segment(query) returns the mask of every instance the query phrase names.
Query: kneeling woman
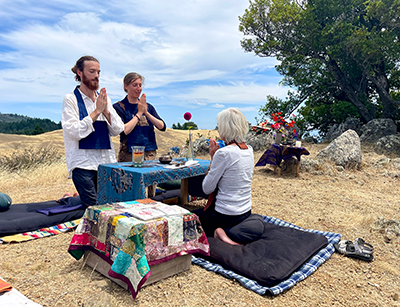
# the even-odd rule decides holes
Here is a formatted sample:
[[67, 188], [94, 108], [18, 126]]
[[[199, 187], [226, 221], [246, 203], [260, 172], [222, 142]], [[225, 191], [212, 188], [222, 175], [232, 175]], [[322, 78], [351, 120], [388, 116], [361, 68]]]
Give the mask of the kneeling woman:
[[254, 164], [254, 159], [252, 147], [244, 143], [244, 139], [249, 129], [248, 122], [243, 113], [236, 108], [230, 108], [220, 112], [217, 116], [217, 120], [218, 130], [220, 138], [228, 145], [220, 149], [215, 140], [211, 139], [210, 142], [209, 152], [211, 157], [211, 162], [209, 171], [203, 180], [202, 187], [205, 194], [216, 194], [215, 200], [210, 207], [203, 209], [198, 209], [192, 212], [199, 216], [202, 225], [205, 232], [209, 236], [213, 236], [226, 242], [232, 244], [237, 244], [226, 235], [225, 230], [233, 227], [240, 223], [250, 216], [252, 204], [251, 199], [251, 187]]

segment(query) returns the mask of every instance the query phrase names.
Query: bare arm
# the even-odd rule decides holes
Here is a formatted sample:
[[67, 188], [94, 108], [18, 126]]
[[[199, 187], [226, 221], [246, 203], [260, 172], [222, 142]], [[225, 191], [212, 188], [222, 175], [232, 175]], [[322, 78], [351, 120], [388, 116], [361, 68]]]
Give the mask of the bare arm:
[[[146, 105], [146, 109], [144, 113], [144, 114], [147, 118], [158, 130], [162, 130], [163, 129], [165, 124], [164, 123], [162, 120], [158, 119], [148, 112], [147, 103]], [[142, 99], [143, 95], [146, 100], [146, 98], [145, 93], [144, 95], [143, 93], [141, 99]]]

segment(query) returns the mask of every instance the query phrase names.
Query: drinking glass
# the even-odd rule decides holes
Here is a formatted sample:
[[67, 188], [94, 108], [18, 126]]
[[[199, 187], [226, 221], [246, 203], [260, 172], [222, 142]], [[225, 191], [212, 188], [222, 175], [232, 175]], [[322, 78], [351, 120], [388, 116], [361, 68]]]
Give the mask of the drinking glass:
[[145, 146], [132, 146], [132, 158], [133, 166], [136, 167], [142, 167], [144, 159], [144, 156]]

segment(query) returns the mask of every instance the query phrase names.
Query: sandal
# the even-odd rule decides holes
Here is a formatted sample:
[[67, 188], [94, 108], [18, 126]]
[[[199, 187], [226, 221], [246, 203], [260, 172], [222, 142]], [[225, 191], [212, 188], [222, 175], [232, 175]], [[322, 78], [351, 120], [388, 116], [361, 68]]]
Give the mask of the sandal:
[[353, 245], [353, 243], [351, 241], [347, 240], [342, 240], [338, 243], [335, 243], [334, 246], [337, 252], [341, 254], [345, 254], [346, 252], [347, 245]]
[[358, 249], [364, 253], [367, 254], [372, 254], [374, 250], [373, 246], [371, 244], [367, 243], [361, 238], [356, 238], [354, 244], [356, 247]]
[[359, 248], [359, 245], [352, 244], [348, 244], [346, 247], [345, 256], [358, 259], [369, 262], [373, 260], [373, 256], [372, 254], [363, 252], [364, 251]]

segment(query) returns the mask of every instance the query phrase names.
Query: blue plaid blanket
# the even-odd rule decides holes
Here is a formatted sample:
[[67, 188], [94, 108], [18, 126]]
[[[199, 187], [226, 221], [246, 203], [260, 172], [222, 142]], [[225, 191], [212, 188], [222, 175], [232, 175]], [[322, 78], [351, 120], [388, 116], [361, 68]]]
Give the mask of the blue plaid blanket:
[[255, 292], [261, 295], [268, 293], [273, 295], [277, 295], [289, 289], [299, 282], [303, 280], [317, 270], [320, 265], [330, 258], [335, 251], [333, 244], [339, 242], [341, 235], [336, 233], [314, 230], [307, 230], [295, 225], [273, 217], [263, 216], [265, 222], [271, 223], [277, 225], [315, 233], [325, 236], [328, 240], [328, 245], [322, 249], [303, 265], [286, 280], [273, 287], [265, 287], [260, 285], [255, 281], [242, 276], [230, 270], [225, 269], [220, 265], [212, 263], [200, 257], [196, 257], [192, 255], [192, 263], [193, 263], [213, 272], [218, 273], [230, 279], [235, 279], [239, 282], [246, 288]]

